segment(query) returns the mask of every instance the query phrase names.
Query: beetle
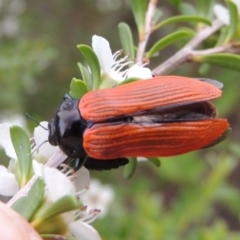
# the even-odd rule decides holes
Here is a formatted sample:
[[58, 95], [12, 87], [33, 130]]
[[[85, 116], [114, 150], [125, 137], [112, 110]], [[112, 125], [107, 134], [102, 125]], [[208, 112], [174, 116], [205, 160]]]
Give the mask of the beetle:
[[91, 91], [86, 94], [80, 99], [73, 99], [67, 95], [58, 109], [55, 118], [51, 119], [48, 126], [49, 132], [48, 142], [54, 146], [58, 145], [63, 152], [71, 159], [78, 159], [78, 168], [82, 165], [89, 169], [94, 169], [99, 170], [116, 168], [129, 162], [127, 157], [134, 157], [138, 156], [149, 157], [163, 157], [179, 155], [210, 146], [214, 145], [223, 140], [229, 129], [228, 120], [217, 118], [216, 107], [209, 101], [221, 96], [221, 91], [217, 85], [207, 81], [202, 81], [198, 79], [176, 76], [158, 76], [147, 80], [141, 80], [108, 89], [103, 89]]

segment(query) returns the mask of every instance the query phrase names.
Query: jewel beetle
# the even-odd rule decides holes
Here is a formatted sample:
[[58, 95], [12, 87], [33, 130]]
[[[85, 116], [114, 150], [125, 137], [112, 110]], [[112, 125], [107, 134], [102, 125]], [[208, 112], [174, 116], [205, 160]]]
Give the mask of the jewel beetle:
[[73, 99], [68, 95], [65, 96], [63, 101], [56, 113], [55, 118], [51, 119], [48, 126], [49, 132], [49, 143], [54, 146], [58, 145], [65, 154], [71, 159], [78, 159], [78, 166], [84, 165], [86, 168], [99, 170], [116, 168], [129, 162], [127, 157], [134, 157], [138, 156], [149, 157], [162, 157], [179, 155], [203, 148], [211, 146], [223, 140], [229, 129], [229, 125], [226, 119], [217, 118], [216, 107], [209, 101], [221, 96], [221, 91], [218, 86], [210, 81], [204, 81], [191, 78], [176, 76], [159, 76], [146, 80], [141, 80], [108, 89], [103, 89], [91, 91], [86, 94], [80, 99]]

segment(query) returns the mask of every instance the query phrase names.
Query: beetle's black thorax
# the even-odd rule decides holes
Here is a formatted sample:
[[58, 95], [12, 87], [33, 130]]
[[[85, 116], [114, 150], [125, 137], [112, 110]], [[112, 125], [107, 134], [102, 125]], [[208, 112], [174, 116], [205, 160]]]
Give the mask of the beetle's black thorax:
[[75, 100], [70, 98], [65, 98], [63, 102], [58, 109], [55, 118], [51, 119], [48, 126], [49, 130], [49, 143], [54, 146], [58, 145], [61, 149], [67, 156], [75, 158], [80, 157], [87, 156], [83, 147], [83, 134], [86, 127], [86, 121], [81, 116], [78, 105], [79, 105], [79, 100]]

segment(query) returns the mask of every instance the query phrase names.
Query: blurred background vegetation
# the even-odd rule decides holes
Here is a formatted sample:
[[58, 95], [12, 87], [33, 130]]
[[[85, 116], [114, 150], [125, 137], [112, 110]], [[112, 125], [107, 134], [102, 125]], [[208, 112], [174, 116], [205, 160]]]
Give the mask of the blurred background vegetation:
[[[215, 147], [177, 157], [162, 159], [160, 169], [146, 162], [140, 162], [134, 176], [130, 179], [123, 179], [123, 169], [98, 172], [91, 172], [91, 176], [111, 185], [117, 195], [106, 217], [96, 220], [93, 224], [104, 240], [132, 239], [148, 240], [157, 239], [197, 239], [201, 240], [240, 239], [240, 176], [239, 151], [240, 129], [239, 93], [240, 85], [240, 73], [212, 66], [206, 77], [219, 80], [224, 83], [224, 90], [223, 97], [215, 102], [218, 107], [220, 116], [228, 118], [233, 131], [228, 139]], [[65, 93], [69, 91], [70, 80], [74, 77], [81, 78], [76, 62], [84, 60], [76, 47], [78, 43], [91, 45], [92, 35], [96, 34], [104, 37], [109, 40], [113, 51], [121, 49], [117, 28], [117, 24], [122, 21], [127, 22], [131, 27], [137, 40], [137, 32], [128, 0], [62, 0], [58, 1], [50, 0], [46, 1], [28, 0], [0, 0], [0, 118], [4, 119], [19, 114], [25, 118], [26, 112], [39, 121], [52, 118]], [[193, 77], [200, 77], [199, 64], [185, 64], [171, 74]], [[159, 6], [165, 18], [179, 13], [178, 9], [170, 1], [160, 1]], [[171, 56], [181, 46], [175, 45], [168, 48], [149, 65], [151, 69]], [[175, 29], [175, 25], [169, 25], [154, 34], [152, 40], [158, 39]], [[30, 130], [34, 127], [33, 123], [27, 120]], [[196, 1], [184, 1], [194, 3]]]

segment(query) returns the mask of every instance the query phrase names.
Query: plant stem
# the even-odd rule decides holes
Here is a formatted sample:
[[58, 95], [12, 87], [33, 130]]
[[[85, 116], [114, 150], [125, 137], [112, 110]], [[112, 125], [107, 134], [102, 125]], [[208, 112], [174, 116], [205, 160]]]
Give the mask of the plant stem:
[[156, 7], [158, 0], [151, 0], [148, 5], [148, 9], [146, 13], [145, 24], [144, 34], [144, 38], [142, 39], [140, 39], [138, 47], [137, 55], [136, 60], [137, 63], [143, 63], [144, 55], [147, 43], [148, 43], [149, 37], [152, 31], [153, 24], [152, 23], [152, 19], [155, 12]]
[[215, 32], [221, 28], [224, 24], [217, 19], [215, 19], [211, 27], [206, 27], [199, 31], [194, 38], [189, 41], [184, 47], [171, 57], [167, 60], [158, 66], [153, 70], [153, 74], [160, 75], [168, 74], [174, 70], [180, 65], [188, 61], [191, 57], [194, 52], [193, 52], [201, 43]]

